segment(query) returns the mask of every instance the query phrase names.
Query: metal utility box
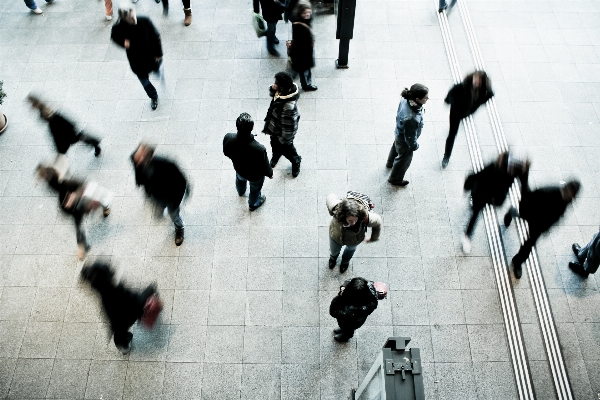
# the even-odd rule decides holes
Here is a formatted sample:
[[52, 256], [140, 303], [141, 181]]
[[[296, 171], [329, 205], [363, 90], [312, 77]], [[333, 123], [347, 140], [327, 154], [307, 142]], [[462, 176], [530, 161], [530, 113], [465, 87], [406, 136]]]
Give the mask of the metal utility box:
[[339, 46], [339, 53], [338, 58], [336, 61], [336, 67], [344, 69], [348, 68], [349, 41], [353, 38], [353, 33], [356, 5], [356, 0], [335, 0], [334, 9], [336, 16], [337, 23], [336, 30], [336, 39], [340, 39]]
[[407, 337], [392, 337], [387, 340], [378, 356], [358, 389], [352, 390], [352, 400], [424, 400], [425, 398], [420, 353], [420, 349], [414, 347], [406, 351], [406, 345], [412, 340]]

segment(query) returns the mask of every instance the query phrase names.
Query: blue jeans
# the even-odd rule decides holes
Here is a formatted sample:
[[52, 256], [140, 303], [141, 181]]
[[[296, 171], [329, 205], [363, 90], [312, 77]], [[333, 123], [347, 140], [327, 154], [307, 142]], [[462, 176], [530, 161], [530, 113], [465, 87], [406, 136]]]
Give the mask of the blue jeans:
[[[260, 180], [254, 181], [250, 181], [250, 191], [248, 201], [249, 207], [256, 207], [260, 206], [261, 202], [261, 191], [265, 178], [263, 176]], [[239, 195], [241, 196], [245, 193], [248, 180], [236, 173], [236, 188]]]
[[277, 22], [267, 22], [267, 29], [266, 34], [267, 48], [269, 51], [276, 50], [274, 49], [276, 33], [276, 28]]
[[151, 99], [157, 99], [158, 97], [157, 91], [150, 81], [148, 76], [147, 75], [144, 77], [138, 74], [138, 78], [147, 94]]
[[[24, 1], [26, 5], [29, 9], [34, 10], [38, 7], [35, 1], [36, 0], [24, 0]], [[46, 0], [47, 4], [48, 3], [54, 0]]]
[[600, 264], [600, 259], [598, 254], [594, 254], [594, 250], [591, 250], [591, 246], [593, 245], [595, 240], [597, 240], [597, 236], [600, 235], [600, 232], [595, 234], [593, 238], [583, 247], [581, 248], [577, 257], [580, 260], [585, 259], [583, 266], [585, 271], [589, 273], [593, 274], [597, 271]]
[[[355, 252], [358, 246], [358, 244], [354, 245], [346, 245], [343, 253], [341, 263], [344, 264], [348, 264], [350, 260]], [[340, 255], [341, 250], [344, 245], [338, 243], [329, 236], [330, 248], [330, 254], [331, 258], [336, 259]]]

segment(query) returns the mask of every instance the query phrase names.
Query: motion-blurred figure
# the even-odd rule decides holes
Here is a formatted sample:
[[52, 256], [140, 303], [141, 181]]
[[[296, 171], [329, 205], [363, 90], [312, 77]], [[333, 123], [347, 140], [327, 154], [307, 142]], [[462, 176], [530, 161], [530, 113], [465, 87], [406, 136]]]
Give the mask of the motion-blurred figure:
[[528, 173], [529, 163], [517, 159], [507, 152], [499, 154], [495, 162], [489, 164], [479, 172], [469, 175], [465, 181], [464, 188], [465, 191], [471, 191], [472, 207], [472, 214], [464, 235], [462, 242], [463, 253], [468, 254], [471, 250], [471, 239], [474, 227], [479, 214], [484, 208], [486, 204], [497, 206], [502, 205], [515, 178], [527, 179], [522, 177]]
[[111, 213], [110, 206], [113, 196], [112, 192], [94, 182], [85, 182], [74, 179], [64, 179], [59, 181], [59, 176], [57, 171], [52, 167], [38, 165], [37, 170], [38, 177], [46, 181], [50, 187], [58, 193], [59, 197], [59, 205], [64, 212], [74, 218], [78, 248], [78, 258], [81, 260], [85, 258], [86, 253], [90, 248], [82, 225], [84, 216], [102, 206], [104, 218]]
[[136, 182], [137, 186], [144, 186], [147, 196], [152, 199], [159, 210], [167, 209], [169, 215], [175, 226], [175, 244], [178, 246], [182, 244], [184, 239], [184, 223], [181, 212], [183, 201], [186, 196], [188, 189], [187, 180], [177, 165], [168, 159], [154, 155], [155, 151], [155, 147], [147, 144], [141, 143], [131, 157], [134, 166]]
[[280, 55], [274, 46], [279, 43], [279, 39], [276, 36], [276, 26], [278, 21], [282, 19], [282, 15], [286, 8], [285, 3], [278, 0], [253, 0], [253, 4], [254, 12], [258, 14], [261, 8], [262, 10], [262, 15], [267, 25], [266, 42], [268, 51], [271, 55], [278, 56]]
[[292, 44], [290, 52], [290, 57], [292, 61], [292, 68], [300, 77], [301, 86], [304, 91], [313, 91], [319, 89], [312, 82], [311, 68], [315, 66], [314, 59], [314, 36], [311, 29], [312, 21], [312, 11], [311, 4], [305, 0], [300, 0], [293, 11], [294, 21], [292, 24]]
[[369, 282], [363, 278], [359, 277], [354, 278], [346, 281], [340, 286], [340, 290], [338, 294], [332, 301], [330, 307], [330, 315], [337, 319], [339, 327], [334, 329], [334, 339], [339, 342], [346, 342], [353, 337], [355, 330], [359, 328], [365, 323], [368, 316], [377, 308], [378, 298], [377, 292], [372, 282]]
[[96, 292], [100, 295], [103, 308], [108, 319], [114, 336], [114, 342], [117, 348], [124, 354], [130, 353], [133, 334], [128, 330], [136, 321], [141, 319], [143, 323], [149, 327], [153, 326], [162, 308], [162, 304], [158, 297], [156, 286], [150, 285], [141, 292], [126, 288], [123, 284], [114, 282], [114, 272], [108, 263], [96, 262], [91, 265], [84, 267], [81, 272], [82, 280], [87, 281]]
[[450, 158], [461, 120], [474, 113], [480, 106], [488, 101], [494, 94], [492, 89], [490, 80], [485, 71], [477, 71], [466, 76], [463, 82], [453, 86], [448, 93], [444, 101], [451, 105], [450, 114], [450, 124], [449, 133], [446, 142], [445, 151], [442, 163], [442, 168], [446, 168]]
[[247, 185], [249, 181], [250, 191], [248, 201], [250, 211], [254, 211], [266, 201], [266, 196], [261, 195], [261, 191], [265, 177], [273, 179], [273, 170], [270, 165], [267, 153], [265, 147], [257, 141], [252, 133], [254, 122], [249, 114], [243, 113], [236, 119], [237, 134], [231, 133], [226, 134], [223, 141], [223, 153], [232, 160], [234, 168], [236, 172], [236, 190], [240, 196], [244, 195]]
[[600, 264], [600, 230], [592, 238], [582, 249], [579, 244], [575, 243], [572, 245], [572, 249], [577, 258], [577, 262], [569, 262], [569, 266], [571, 270], [585, 278], [590, 274], [593, 274], [597, 271]]
[[406, 88], [401, 93], [402, 99], [399, 105], [396, 119], [395, 140], [390, 150], [387, 162], [386, 167], [392, 169], [388, 180], [390, 184], [398, 186], [405, 186], [410, 183], [404, 177], [406, 172], [410, 166], [413, 156], [413, 152], [419, 148], [417, 141], [421, 134], [423, 126], [422, 106], [428, 101], [428, 88], [422, 84], [416, 83], [411, 86], [410, 90]]
[[439, 0], [439, 7], [438, 12], [442, 12], [445, 10], [447, 10], [448, 15], [456, 3], [458, 1], [456, 0], [451, 0], [450, 4], [448, 4], [446, 0]]
[[575, 198], [580, 188], [580, 183], [574, 180], [558, 187], [547, 187], [531, 191], [528, 186], [528, 177], [526, 173], [521, 179], [522, 193], [519, 209], [511, 208], [506, 214], [504, 218], [504, 223], [507, 228], [509, 226], [513, 218], [518, 216], [528, 222], [529, 230], [529, 237], [521, 247], [519, 251], [512, 259], [515, 277], [518, 279], [522, 277], [522, 263], [526, 261], [532, 248], [541, 234], [549, 230], [563, 215], [567, 207]]
[[156, 89], [149, 80], [149, 74], [153, 72], [159, 75], [162, 80], [163, 76], [161, 69], [163, 53], [161, 43], [160, 35], [151, 21], [148, 17], [138, 17], [133, 4], [125, 4], [120, 6], [118, 12], [119, 18], [116, 24], [112, 27], [111, 38], [116, 44], [126, 49], [126, 53], [132, 70], [137, 76], [148, 96], [151, 100], [151, 107], [154, 111], [158, 105], [158, 95]]

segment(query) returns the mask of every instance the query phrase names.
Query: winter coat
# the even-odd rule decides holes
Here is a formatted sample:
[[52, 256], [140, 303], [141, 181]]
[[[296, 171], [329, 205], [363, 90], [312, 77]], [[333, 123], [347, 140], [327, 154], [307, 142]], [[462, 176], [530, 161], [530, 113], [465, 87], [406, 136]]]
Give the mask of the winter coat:
[[[339, 325], [346, 328], [355, 329], [363, 325], [369, 315], [376, 309], [378, 304], [377, 295], [373, 288], [372, 281], [369, 286], [374, 297], [361, 301], [357, 301], [357, 299], [349, 299], [347, 293], [339, 294], [333, 299], [330, 305], [330, 315], [337, 319]], [[347, 286], [350, 281], [349, 279], [342, 284], [343, 287]]]
[[492, 90], [487, 88], [485, 82], [481, 84], [484, 85], [478, 90], [479, 96], [474, 99], [472, 87], [467, 87], [462, 82], [453, 86], [448, 93], [444, 101], [448, 104], [451, 104], [451, 113], [461, 118], [464, 118], [474, 113], [480, 106], [488, 101], [494, 94]]
[[[344, 245], [359, 245], [365, 238], [365, 234], [368, 227], [372, 228], [370, 241], [374, 241], [378, 240], [381, 231], [382, 219], [378, 214], [369, 211], [368, 216], [366, 220], [357, 222], [360, 226], [357, 232], [344, 228], [342, 224], [335, 218], [332, 218], [329, 228], [329, 234], [332, 239], [339, 244]], [[335, 194], [331, 194], [326, 197], [326, 202], [329, 213], [333, 216], [335, 208], [342, 201]]]
[[250, 181], [258, 181], [266, 176], [273, 177], [273, 170], [270, 165], [267, 153], [264, 146], [254, 139], [254, 135], [250, 133], [245, 134], [241, 133], [229, 133], [225, 135], [223, 142], [223, 153], [232, 160], [235, 171], [244, 178]]
[[528, 222], [530, 230], [535, 230], [539, 232], [545, 232], [563, 216], [569, 203], [563, 199], [560, 187], [545, 187], [533, 191], [523, 190], [519, 210], [520, 217]]
[[124, 43], [125, 39], [129, 39], [130, 45], [126, 52], [132, 71], [137, 75], [146, 76], [152, 71], [157, 71], [159, 66], [155, 58], [162, 57], [163, 53], [161, 44], [160, 35], [155, 27], [149, 18], [137, 16], [137, 25], [132, 25], [121, 19], [113, 26], [111, 33], [111, 39], [119, 46], [124, 47]]
[[515, 178], [506, 171], [498, 167], [496, 161], [488, 165], [482, 170], [467, 177], [464, 187], [466, 191], [470, 189], [474, 207], [476, 205], [484, 206], [486, 204], [498, 206], [503, 204], [508, 194], [510, 188]]
[[50, 131], [55, 143], [56, 149], [59, 154], [65, 154], [73, 143], [78, 142], [78, 132], [74, 124], [59, 113], [55, 112], [48, 121]]
[[[145, 166], [134, 166], [136, 183], [138, 186], [143, 185], [147, 195], [159, 203], [169, 206], [179, 206], [183, 200], [187, 187], [187, 182], [185, 177], [176, 164], [164, 158], [155, 155], [150, 162]], [[133, 163], [133, 154], [131, 157]]]
[[297, 132], [300, 115], [298, 111], [297, 102], [299, 98], [299, 91], [297, 85], [293, 84], [291, 92], [286, 95], [281, 95], [270, 87], [270, 94], [272, 98], [267, 114], [264, 120], [265, 122], [263, 133], [277, 137], [281, 143], [292, 142]]
[[282, 19], [282, 15], [286, 8], [285, 4], [279, 1], [267, 0], [253, 0], [253, 7], [255, 13], [259, 13], [259, 2], [260, 4], [260, 9], [262, 9], [262, 16], [266, 22], [277, 22]]
[[292, 24], [292, 38], [293, 40], [291, 48], [290, 55], [292, 62], [292, 68], [298, 72], [302, 72], [314, 67], [315, 64], [314, 59], [314, 38], [309, 20], [307, 24], [304, 20], [299, 19]]
[[419, 147], [417, 141], [421, 134], [423, 125], [422, 108], [417, 110], [410, 106], [408, 100], [402, 99], [398, 108], [396, 120], [396, 128], [395, 133], [397, 141], [406, 143], [411, 151], [416, 151]]

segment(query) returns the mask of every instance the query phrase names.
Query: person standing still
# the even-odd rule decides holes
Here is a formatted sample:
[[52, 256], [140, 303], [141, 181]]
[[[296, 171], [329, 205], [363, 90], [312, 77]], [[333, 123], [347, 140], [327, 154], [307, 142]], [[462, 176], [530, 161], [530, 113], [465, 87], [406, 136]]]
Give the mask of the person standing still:
[[280, 53], [276, 50], [274, 46], [279, 43], [279, 39], [276, 36], [276, 26], [278, 21], [283, 19], [282, 15], [286, 8], [285, 4], [277, 0], [253, 0], [253, 4], [254, 12], [258, 14], [261, 8], [262, 10], [262, 15], [267, 25], [266, 39], [267, 49], [270, 54], [274, 56], [280, 56]]
[[161, 67], [163, 54], [160, 35], [155, 27], [149, 18], [137, 16], [133, 5], [127, 4], [119, 7], [118, 13], [119, 19], [116, 24], [112, 27], [111, 38], [116, 44], [126, 49], [126, 53], [132, 70], [137, 76], [148, 96], [151, 100], [151, 107], [154, 111], [158, 105], [158, 95], [156, 90], [149, 79], [149, 75], [152, 71], [162, 77]]
[[223, 153], [232, 160], [236, 175], [235, 185], [239, 196], [243, 196], [246, 190], [247, 182], [249, 182], [250, 190], [248, 201], [250, 211], [254, 211], [266, 201], [266, 196], [260, 194], [265, 178], [273, 179], [273, 170], [269, 163], [268, 155], [264, 146], [256, 141], [252, 132], [254, 126], [254, 122], [249, 114], [243, 112], [236, 120], [237, 133], [229, 133], [225, 135], [223, 142]]
[[365, 323], [367, 318], [378, 306], [378, 300], [377, 293], [372, 283], [360, 277], [356, 277], [343, 283], [338, 294], [332, 301], [330, 305], [330, 315], [336, 319], [339, 327], [333, 330], [335, 340], [339, 342], [346, 342], [353, 337], [355, 330], [359, 328]]
[[388, 181], [390, 184], [403, 187], [410, 183], [404, 179], [406, 172], [410, 166], [413, 156], [413, 152], [419, 148], [418, 139], [420, 137], [423, 126], [422, 106], [428, 101], [428, 88], [422, 84], [416, 83], [411, 86], [410, 90], [406, 88], [401, 93], [402, 99], [399, 105], [396, 118], [395, 141], [390, 150], [387, 162], [386, 167], [392, 169]]
[[309, 1], [301, 0], [298, 3], [293, 12], [294, 16], [294, 20], [292, 24], [292, 44], [290, 52], [290, 56], [292, 63], [292, 68], [300, 77], [301, 86], [304, 91], [313, 91], [319, 89], [312, 82], [311, 68], [315, 66], [314, 57], [314, 36], [311, 29], [312, 21], [312, 9]]

